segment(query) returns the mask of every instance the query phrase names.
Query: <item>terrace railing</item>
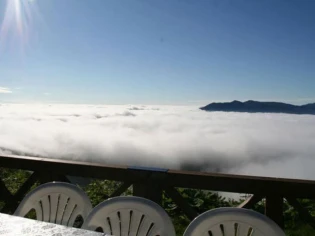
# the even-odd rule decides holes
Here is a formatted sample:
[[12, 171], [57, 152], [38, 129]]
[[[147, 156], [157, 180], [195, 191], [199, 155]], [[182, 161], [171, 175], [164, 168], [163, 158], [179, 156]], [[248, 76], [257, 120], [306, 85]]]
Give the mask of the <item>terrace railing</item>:
[[251, 208], [257, 203], [265, 199], [265, 214], [283, 227], [283, 203], [284, 199], [297, 210], [301, 217], [315, 229], [315, 222], [311, 215], [300, 204], [298, 199], [315, 199], [315, 181], [251, 176], [237, 175], [214, 173], [206, 173], [164, 169], [123, 166], [117, 166], [66, 160], [18, 156], [0, 156], [0, 167], [16, 169], [27, 170], [33, 172], [30, 176], [14, 195], [7, 188], [4, 182], [0, 178], [0, 199], [6, 203], [1, 212], [11, 212], [15, 210], [19, 203], [37, 180], [42, 183], [53, 181], [63, 181], [70, 182], [67, 176], [75, 176], [119, 181], [123, 183], [113, 193], [110, 197], [118, 196], [125, 192], [130, 186], [133, 186], [133, 195], [147, 198], [161, 204], [163, 191], [175, 202], [190, 219], [194, 219], [198, 214], [186, 201], [176, 189], [176, 187], [238, 193], [249, 194], [252, 195], [238, 207]]

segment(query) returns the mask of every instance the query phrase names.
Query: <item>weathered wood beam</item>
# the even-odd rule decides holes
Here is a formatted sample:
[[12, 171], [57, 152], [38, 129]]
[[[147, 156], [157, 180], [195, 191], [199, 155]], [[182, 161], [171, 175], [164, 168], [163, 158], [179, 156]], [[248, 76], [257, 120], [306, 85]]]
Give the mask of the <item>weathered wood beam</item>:
[[26, 194], [36, 182], [40, 176], [38, 172], [33, 172], [29, 177], [18, 190], [14, 196], [15, 200], [19, 201], [23, 199]]
[[[168, 185], [186, 188], [203, 189], [226, 192], [247, 193], [251, 194], [264, 195], [270, 194], [292, 196], [301, 196], [301, 198], [315, 198], [315, 181], [304, 180], [288, 179], [264, 177], [237, 175], [226, 174], [180, 171], [170, 170], [167, 172], [168, 176], [167, 181]], [[296, 191], [292, 191], [293, 188]]]
[[17, 207], [19, 203], [24, 197], [26, 194], [31, 188], [33, 186], [40, 176], [38, 172], [33, 172], [29, 177], [18, 190], [11, 198], [8, 202], [7, 200], [1, 211], [4, 212], [13, 212]]
[[172, 188], [170, 187], [165, 189], [165, 193], [174, 201], [177, 206], [181, 208], [186, 216], [191, 220], [192, 220], [198, 216], [198, 212], [195, 211], [180, 194], [175, 188]]
[[255, 195], [253, 195], [249, 197], [238, 206], [238, 208], [245, 208], [249, 209], [252, 208], [252, 207], [263, 199], [263, 196]]
[[162, 188], [169, 187], [178, 187], [219, 191], [254, 194], [261, 195], [277, 195], [290, 197], [315, 199], [315, 181], [277, 178], [261, 177], [238, 175], [211, 173], [206, 173], [185, 171], [169, 170], [165, 172], [160, 172], [148, 169], [130, 169], [126, 166], [114, 166], [92, 163], [42, 158], [14, 156], [0, 156], [0, 166], [4, 167], [36, 171], [40, 171], [44, 170], [50, 172], [54, 172], [61, 175], [68, 175], [113, 180], [124, 182], [144, 183], [149, 175], [154, 173], [156, 180]]
[[151, 181], [150, 185], [149, 183], [134, 183], [133, 186], [133, 195], [136, 196], [145, 198], [155, 202], [161, 205], [162, 201], [162, 195], [163, 193], [162, 188], [155, 184], [154, 185]]
[[133, 182], [147, 176], [147, 172], [139, 171], [128, 170], [128, 166], [101, 165], [102, 164], [73, 161], [56, 159], [41, 158], [35, 157], [9, 156], [0, 156], [0, 167], [12, 168], [17, 169], [38, 171], [40, 172], [44, 170], [47, 174], [53, 172], [56, 174], [74, 176], [86, 177], [104, 179], [120, 181], [122, 182], [129, 181]]
[[282, 196], [272, 195], [268, 195], [266, 196], [265, 207], [265, 214], [275, 222], [282, 228], [284, 228], [283, 208], [283, 198]]
[[71, 182], [66, 176], [62, 174], [56, 173], [50, 171], [46, 171], [44, 172], [39, 172], [39, 179], [41, 183], [42, 184], [55, 181], [66, 182], [71, 183]]
[[5, 201], [9, 201], [11, 200], [13, 196], [12, 194], [7, 188], [5, 184], [2, 180], [1, 178], [0, 180], [0, 199], [4, 200]]
[[110, 198], [119, 196], [127, 190], [132, 184], [133, 183], [124, 182], [126, 183], [121, 184], [110, 196]]

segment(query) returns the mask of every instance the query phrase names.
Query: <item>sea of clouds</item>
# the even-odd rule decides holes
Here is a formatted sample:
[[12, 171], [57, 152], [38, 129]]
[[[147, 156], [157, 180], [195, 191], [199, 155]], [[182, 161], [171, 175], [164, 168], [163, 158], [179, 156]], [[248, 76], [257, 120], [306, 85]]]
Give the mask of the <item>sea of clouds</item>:
[[232, 113], [200, 111], [196, 106], [135, 106], [127, 105], [121, 106], [99, 105], [34, 105], [0, 104], [0, 155], [13, 154], [75, 160], [99, 163], [154, 167], [228, 173], [284, 177], [310, 179], [315, 179], [315, 116], [305, 115]]

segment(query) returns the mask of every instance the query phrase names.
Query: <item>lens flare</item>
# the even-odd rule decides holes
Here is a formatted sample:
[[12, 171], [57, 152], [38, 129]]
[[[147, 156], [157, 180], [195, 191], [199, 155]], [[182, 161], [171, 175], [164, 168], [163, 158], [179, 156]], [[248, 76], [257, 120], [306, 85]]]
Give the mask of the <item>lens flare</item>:
[[35, 1], [25, 0], [6, 0], [6, 5], [3, 19], [0, 23], [0, 46], [4, 46], [7, 41], [18, 39], [18, 41], [24, 45], [29, 41], [29, 39], [34, 21], [34, 17], [37, 13], [36, 8]]

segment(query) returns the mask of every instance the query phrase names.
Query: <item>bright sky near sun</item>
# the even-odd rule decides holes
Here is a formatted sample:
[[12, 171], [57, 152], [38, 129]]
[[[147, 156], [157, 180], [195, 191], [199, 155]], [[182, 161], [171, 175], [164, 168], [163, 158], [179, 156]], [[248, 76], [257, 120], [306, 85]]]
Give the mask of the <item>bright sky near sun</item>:
[[137, 0], [0, 0], [0, 102], [46, 102], [128, 104], [132, 103], [153, 104], [206, 104], [211, 101], [232, 100], [237, 99], [278, 100], [299, 103], [315, 102], [315, 1], [307, 0]]

